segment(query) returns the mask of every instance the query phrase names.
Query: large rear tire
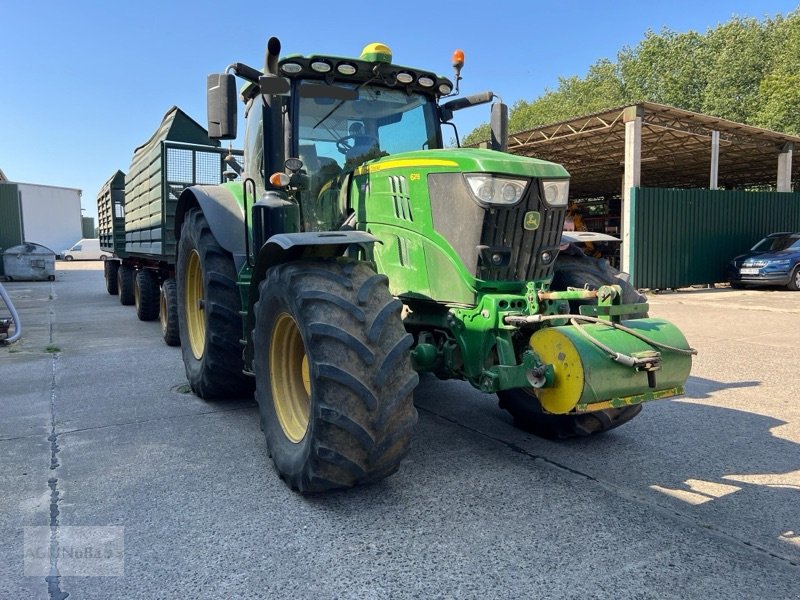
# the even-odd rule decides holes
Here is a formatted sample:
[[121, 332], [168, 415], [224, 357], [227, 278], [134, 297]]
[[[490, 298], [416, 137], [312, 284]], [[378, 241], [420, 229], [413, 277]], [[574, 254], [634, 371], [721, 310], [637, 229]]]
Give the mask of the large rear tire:
[[145, 270], [141, 270], [136, 273], [134, 285], [134, 293], [136, 313], [138, 318], [142, 321], [151, 321], [157, 319], [159, 315], [159, 287], [157, 278], [151, 271]]
[[176, 279], [170, 278], [164, 281], [161, 286], [159, 314], [162, 336], [166, 344], [170, 346], [180, 346], [179, 322]]
[[240, 313], [241, 304], [236, 284], [236, 272], [231, 254], [222, 248], [214, 237], [205, 217], [198, 208], [189, 211], [182, 226], [178, 247], [177, 270], [178, 311], [180, 339], [185, 370], [192, 391], [201, 398], [210, 399], [243, 396], [252, 392], [253, 380], [242, 373], [242, 323]]
[[269, 451], [279, 475], [293, 488], [305, 494], [377, 481], [394, 473], [408, 450], [417, 412], [413, 404], [413, 392], [419, 378], [411, 366], [409, 351], [414, 339], [405, 331], [399, 314], [403, 304], [388, 293], [387, 279], [362, 263], [343, 261], [300, 261], [274, 267], [260, 286], [258, 302], [255, 307], [254, 366], [261, 422]]
[[[550, 439], [564, 439], [587, 436], [611, 430], [631, 420], [641, 412], [642, 406], [636, 405], [574, 415], [557, 415], [545, 412], [532, 389], [515, 389], [498, 392], [499, 405], [513, 416], [515, 425], [538, 436]], [[623, 304], [646, 303], [646, 297], [640, 293], [627, 281], [619, 277], [620, 272], [604, 260], [581, 254], [560, 254], [557, 258], [551, 289], [561, 291], [569, 287], [595, 290], [604, 285], [617, 285], [621, 287]], [[572, 300], [570, 304], [570, 313], [579, 314], [579, 307], [584, 304], [596, 304], [595, 300]]]
[[125, 265], [120, 265], [117, 271], [117, 287], [119, 295], [120, 304], [127, 306], [135, 304], [134, 285], [135, 271], [131, 266]]
[[119, 261], [113, 260], [109, 260], [104, 263], [104, 274], [107, 292], [111, 295], [118, 295], [118, 284], [117, 275], [120, 264]]

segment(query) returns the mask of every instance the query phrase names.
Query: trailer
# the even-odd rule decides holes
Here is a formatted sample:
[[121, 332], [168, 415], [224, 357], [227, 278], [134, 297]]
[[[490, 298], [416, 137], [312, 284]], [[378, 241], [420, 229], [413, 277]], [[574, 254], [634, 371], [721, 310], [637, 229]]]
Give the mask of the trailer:
[[113, 259], [105, 261], [104, 275], [108, 294], [118, 295], [121, 305], [134, 305], [139, 319], [145, 321], [160, 319], [163, 338], [168, 345], [179, 345], [175, 276], [176, 240], [174, 229], [177, 200], [184, 189], [197, 185], [216, 185], [236, 177], [241, 168], [240, 163], [241, 151], [221, 148], [219, 142], [209, 138], [206, 129], [174, 105], [165, 115], [159, 127], [149, 140], [135, 150], [128, 174], [118, 171], [107, 180], [97, 197], [100, 248], [115, 255]]

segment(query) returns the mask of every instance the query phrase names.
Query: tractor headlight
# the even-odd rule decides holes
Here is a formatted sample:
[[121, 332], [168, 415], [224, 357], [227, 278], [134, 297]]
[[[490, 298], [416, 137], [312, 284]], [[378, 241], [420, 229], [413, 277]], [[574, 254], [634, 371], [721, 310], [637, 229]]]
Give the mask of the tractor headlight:
[[465, 178], [474, 197], [482, 204], [505, 206], [516, 205], [521, 199], [528, 184], [528, 179], [513, 178], [488, 174], [465, 174]]
[[567, 205], [569, 185], [569, 179], [562, 179], [560, 180], [543, 180], [542, 183], [544, 194], [544, 198], [548, 206], [553, 207], [561, 207]]

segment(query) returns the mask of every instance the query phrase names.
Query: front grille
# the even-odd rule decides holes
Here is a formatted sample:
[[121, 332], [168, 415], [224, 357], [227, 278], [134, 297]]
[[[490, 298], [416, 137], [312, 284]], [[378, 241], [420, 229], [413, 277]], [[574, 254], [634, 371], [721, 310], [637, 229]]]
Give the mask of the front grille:
[[[541, 200], [539, 180], [533, 179], [521, 201], [514, 207], [484, 209], [473, 200], [462, 175], [458, 173], [438, 173], [428, 175], [433, 224], [437, 232], [447, 239], [464, 264], [476, 278], [486, 281], [530, 281], [551, 278], [554, 260], [546, 264], [541, 259], [541, 253], [548, 250], [554, 259], [559, 245], [566, 208], [548, 209]], [[540, 214], [539, 228], [529, 231], [523, 227], [526, 214], [533, 211]], [[493, 252], [503, 254], [507, 258], [499, 268], [486, 260]], [[481, 257], [481, 248], [489, 248], [483, 252]]]
[[[515, 206], [508, 208], [493, 208], [486, 211], [481, 236], [481, 245], [496, 248], [510, 249], [511, 254], [507, 266], [496, 267], [479, 260], [477, 275], [480, 279], [488, 281], [525, 281], [540, 280], [551, 277], [556, 251], [559, 245], [563, 226], [564, 210], [553, 210], [546, 208], [541, 200], [538, 180], [534, 180], [528, 187], [524, 198]], [[534, 230], [528, 230], [523, 226], [526, 214], [533, 211], [538, 212], [540, 216], [539, 227]], [[545, 263], [540, 256], [546, 249], [550, 252], [551, 260]]]

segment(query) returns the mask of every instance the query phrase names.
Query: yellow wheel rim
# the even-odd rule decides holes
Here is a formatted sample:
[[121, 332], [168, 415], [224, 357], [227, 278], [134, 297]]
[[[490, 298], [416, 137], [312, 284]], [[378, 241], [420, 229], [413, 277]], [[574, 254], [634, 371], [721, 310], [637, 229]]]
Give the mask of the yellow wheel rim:
[[298, 443], [305, 437], [310, 418], [310, 407], [311, 385], [309, 363], [300, 332], [294, 319], [288, 313], [281, 313], [277, 318], [272, 330], [269, 355], [269, 368], [273, 401], [278, 420], [287, 438], [294, 443]]
[[204, 353], [206, 333], [204, 306], [204, 291], [201, 264], [199, 255], [196, 250], [192, 250], [188, 258], [184, 282], [185, 292], [185, 314], [190, 348], [194, 357], [198, 360], [202, 359]]
[[167, 329], [167, 317], [166, 313], [167, 309], [166, 304], [166, 299], [163, 286], [160, 293], [159, 312], [159, 318], [162, 334], [166, 333]]
[[138, 312], [141, 304], [141, 294], [139, 286], [136, 277], [134, 277], [134, 304]]

